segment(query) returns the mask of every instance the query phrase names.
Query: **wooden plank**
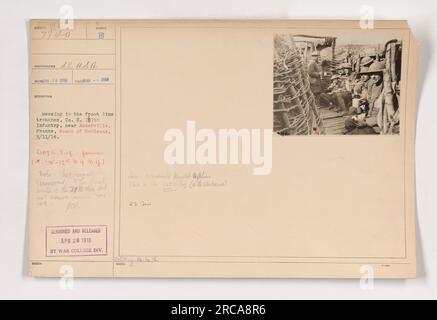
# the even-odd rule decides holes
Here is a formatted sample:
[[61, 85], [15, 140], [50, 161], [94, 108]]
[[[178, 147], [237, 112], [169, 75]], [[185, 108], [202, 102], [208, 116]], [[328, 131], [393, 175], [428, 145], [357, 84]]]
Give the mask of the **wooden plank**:
[[344, 123], [347, 116], [342, 115], [334, 110], [330, 110], [326, 108], [321, 108], [323, 109], [319, 109], [319, 114], [322, 119], [325, 130], [325, 133], [329, 135], [342, 135], [345, 129]]

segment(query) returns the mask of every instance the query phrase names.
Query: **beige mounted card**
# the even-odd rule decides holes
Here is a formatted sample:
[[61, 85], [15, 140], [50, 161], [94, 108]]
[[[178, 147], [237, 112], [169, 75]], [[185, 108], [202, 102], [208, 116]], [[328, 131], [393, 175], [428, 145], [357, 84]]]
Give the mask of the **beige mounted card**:
[[61, 28], [58, 20], [31, 20], [30, 25], [30, 95], [29, 276], [58, 277], [67, 273], [82, 277], [358, 277], [404, 278], [414, 277], [416, 271], [414, 153], [418, 45], [405, 21], [375, 21], [375, 29], [361, 29], [358, 21], [225, 20], [183, 21], [76, 20]]

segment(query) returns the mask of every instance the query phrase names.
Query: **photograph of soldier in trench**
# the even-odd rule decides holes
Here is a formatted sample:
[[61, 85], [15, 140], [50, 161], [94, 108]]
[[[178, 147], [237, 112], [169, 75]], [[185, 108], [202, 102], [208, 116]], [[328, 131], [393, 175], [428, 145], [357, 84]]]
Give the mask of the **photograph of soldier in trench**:
[[273, 81], [274, 107], [274, 131], [281, 135], [308, 135], [313, 134], [338, 135], [399, 134], [400, 116], [399, 111], [402, 49], [402, 42], [393, 37], [381, 35], [359, 39], [359, 37], [348, 34], [347, 35], [325, 36], [303, 35], [276, 35], [274, 41], [274, 77]]

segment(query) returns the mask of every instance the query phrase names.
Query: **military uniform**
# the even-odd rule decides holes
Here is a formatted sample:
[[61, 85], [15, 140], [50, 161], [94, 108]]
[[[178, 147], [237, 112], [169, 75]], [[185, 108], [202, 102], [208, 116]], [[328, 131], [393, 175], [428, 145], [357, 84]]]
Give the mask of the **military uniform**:
[[361, 73], [366, 74], [372, 75], [379, 74], [381, 78], [377, 82], [374, 78], [367, 81], [367, 95], [366, 99], [368, 100], [369, 106], [368, 118], [367, 122], [372, 126], [377, 125], [377, 117], [379, 108], [375, 108], [375, 104], [380, 98], [383, 93], [384, 84], [383, 81], [383, 74], [385, 67], [385, 63], [380, 61], [378, 62], [374, 62], [369, 68], [368, 70]]
[[316, 95], [320, 94], [322, 92], [321, 77], [322, 70], [321, 66], [316, 63], [315, 61], [311, 61], [308, 66], [308, 72], [310, 84], [311, 91]]

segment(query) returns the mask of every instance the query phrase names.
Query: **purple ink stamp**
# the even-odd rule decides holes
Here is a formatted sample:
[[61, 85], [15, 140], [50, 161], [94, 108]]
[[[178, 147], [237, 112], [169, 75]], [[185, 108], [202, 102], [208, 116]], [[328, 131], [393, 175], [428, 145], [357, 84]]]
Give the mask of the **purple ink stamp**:
[[99, 225], [90, 225], [88, 226], [54, 226], [46, 227], [46, 257], [65, 257], [88, 256], [107, 256], [107, 226]]

